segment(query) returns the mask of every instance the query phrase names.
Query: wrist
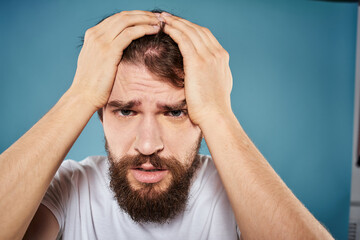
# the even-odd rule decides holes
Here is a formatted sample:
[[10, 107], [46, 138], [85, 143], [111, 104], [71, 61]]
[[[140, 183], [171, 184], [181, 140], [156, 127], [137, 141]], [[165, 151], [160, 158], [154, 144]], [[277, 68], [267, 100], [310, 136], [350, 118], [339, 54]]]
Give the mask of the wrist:
[[87, 111], [91, 112], [91, 114], [95, 113], [99, 108], [91, 100], [90, 102], [90, 98], [83, 93], [84, 92], [78, 90], [73, 87], [72, 87], [68, 89], [62, 97], [63, 100], [69, 102], [78, 106], [82, 108]]
[[54, 107], [55, 112], [62, 112], [62, 117], [66, 118], [70, 116], [76, 117], [77, 121], [82, 122], [87, 122], [93, 115], [97, 110], [97, 109], [93, 104], [88, 101], [86, 97], [73, 89], [69, 88], [62, 96]]
[[207, 114], [207, 117], [203, 119], [202, 120], [199, 124], [199, 126], [203, 133], [205, 138], [208, 132], [210, 133], [214, 131], [215, 129], [232, 128], [236, 127], [237, 128], [241, 128], [241, 127], [235, 115], [230, 108], [226, 110], [220, 111], [215, 111], [209, 114]]

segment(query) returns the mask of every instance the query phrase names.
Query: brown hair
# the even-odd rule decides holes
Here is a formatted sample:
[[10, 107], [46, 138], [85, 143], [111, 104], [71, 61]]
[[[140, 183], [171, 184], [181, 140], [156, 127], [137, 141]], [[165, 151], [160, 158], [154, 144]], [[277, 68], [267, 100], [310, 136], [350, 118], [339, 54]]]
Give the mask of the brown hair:
[[[172, 38], [163, 31], [164, 24], [162, 24], [158, 33], [154, 35], [146, 35], [138, 39], [132, 41], [128, 47], [123, 51], [122, 62], [146, 67], [154, 75], [176, 87], [180, 88], [184, 87], [184, 81], [183, 58], [177, 44]], [[103, 112], [101, 107], [98, 111], [98, 115], [101, 121]], [[163, 12], [158, 10], [154, 10], [151, 12]]]

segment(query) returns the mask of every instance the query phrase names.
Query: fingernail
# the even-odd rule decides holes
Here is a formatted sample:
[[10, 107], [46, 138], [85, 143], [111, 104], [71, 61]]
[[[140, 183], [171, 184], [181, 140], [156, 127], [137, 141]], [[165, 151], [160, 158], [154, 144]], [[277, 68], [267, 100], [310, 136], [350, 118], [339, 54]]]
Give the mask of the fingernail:
[[153, 25], [154, 29], [159, 30], [160, 29], [159, 25]]
[[160, 22], [164, 22], [165, 21], [163, 17], [162, 17], [160, 13], [155, 13], [155, 14], [157, 18]]
[[173, 16], [171, 14], [166, 12], [162, 12], [161, 14], [166, 17], [171, 16]]

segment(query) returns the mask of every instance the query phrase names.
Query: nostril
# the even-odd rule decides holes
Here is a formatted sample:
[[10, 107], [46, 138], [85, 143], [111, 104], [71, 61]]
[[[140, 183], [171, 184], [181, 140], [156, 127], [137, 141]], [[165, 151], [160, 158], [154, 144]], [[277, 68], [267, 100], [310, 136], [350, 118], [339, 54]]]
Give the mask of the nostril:
[[139, 139], [136, 143], [135, 149], [141, 154], [144, 155], [148, 156], [153, 154], [156, 153], [157, 153], [163, 149], [163, 146], [162, 141], [154, 140], [149, 140]]
[[140, 153], [144, 155], [150, 155], [158, 152], [162, 150], [163, 148], [163, 144], [159, 127], [158, 122], [153, 117], [149, 116], [150, 117], [145, 117], [142, 121], [141, 125], [138, 126], [137, 135], [135, 145], [135, 149]]

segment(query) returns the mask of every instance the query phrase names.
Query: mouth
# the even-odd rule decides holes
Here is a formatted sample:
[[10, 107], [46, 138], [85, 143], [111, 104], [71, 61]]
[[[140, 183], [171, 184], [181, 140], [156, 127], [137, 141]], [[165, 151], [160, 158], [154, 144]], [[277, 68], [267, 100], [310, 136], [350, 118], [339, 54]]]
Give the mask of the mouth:
[[137, 168], [132, 168], [133, 170], [137, 170], [147, 172], [151, 172], [162, 171], [166, 171], [166, 169], [163, 169], [159, 168], [161, 169], [157, 168], [151, 169], [146, 169], [139, 167]]
[[138, 181], [142, 183], [155, 183], [159, 182], [164, 179], [167, 174], [168, 174], [168, 170], [163, 168], [156, 168], [151, 165], [147, 164], [143, 164], [142, 166], [138, 167], [131, 168], [130, 171], [134, 178]]

